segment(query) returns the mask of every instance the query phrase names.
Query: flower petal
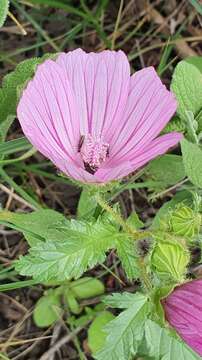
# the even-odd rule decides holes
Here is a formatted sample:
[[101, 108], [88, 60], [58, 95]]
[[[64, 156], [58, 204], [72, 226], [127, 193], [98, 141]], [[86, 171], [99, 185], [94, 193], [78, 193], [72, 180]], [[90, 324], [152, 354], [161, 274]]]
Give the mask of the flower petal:
[[[172, 93], [168, 91], [162, 83], [155, 70], [151, 67], [139, 71], [131, 77], [130, 92], [125, 112], [122, 129], [117, 129], [111, 144], [111, 155], [114, 156], [116, 155], [118, 159], [123, 156], [130, 156], [130, 152], [133, 151], [137, 152], [155, 138], [165, 126], [176, 110], [176, 101]], [[119, 130], [119, 136], [117, 133]]]
[[130, 77], [130, 70], [127, 58], [122, 51], [115, 52], [107, 50], [97, 54], [91, 53], [87, 54], [80, 49], [64, 54], [62, 54], [58, 57], [57, 62], [65, 71], [73, 89], [79, 114], [80, 125], [81, 131], [81, 135], [86, 135], [90, 133], [95, 136], [102, 136], [107, 143], [112, 132], [112, 127], [118, 125], [122, 120], [124, 108], [127, 100]]
[[78, 126], [74, 126], [78, 121], [78, 115], [75, 106], [74, 98], [69, 84], [64, 77], [62, 68], [54, 62], [50, 60], [46, 60], [43, 64], [38, 66], [34, 79], [30, 81], [27, 87], [24, 91], [17, 110], [18, 118], [25, 134], [34, 146], [46, 156], [50, 157], [51, 153], [55, 151], [58, 155], [73, 159], [78, 150], [79, 135]]
[[123, 164], [128, 162], [128, 160], [131, 164], [132, 171], [134, 171], [146, 164], [151, 160], [156, 157], [163, 154], [173, 147], [183, 138], [182, 134], [174, 132], [171, 132], [171, 133], [158, 137], [140, 151], [136, 153], [137, 152], [131, 152], [130, 157], [118, 160], [116, 158], [110, 161], [109, 162], [109, 166], [107, 162], [105, 167], [114, 167], [118, 166], [119, 163]]

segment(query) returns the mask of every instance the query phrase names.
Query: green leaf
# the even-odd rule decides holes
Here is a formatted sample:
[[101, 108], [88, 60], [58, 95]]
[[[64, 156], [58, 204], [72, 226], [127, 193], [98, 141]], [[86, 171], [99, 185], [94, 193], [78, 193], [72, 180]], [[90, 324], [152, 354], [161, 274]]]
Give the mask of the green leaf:
[[[8, 118], [2, 123], [0, 123], [0, 144], [4, 142], [8, 131], [13, 121], [13, 117], [12, 116], [8, 116]], [[3, 155], [1, 152], [0, 154], [0, 159], [4, 158], [3, 157]]]
[[116, 246], [118, 257], [120, 258], [123, 268], [124, 269], [129, 280], [132, 280], [139, 277], [138, 255], [137, 253], [135, 241], [131, 238], [126, 235], [122, 238], [118, 241], [117, 240]]
[[94, 297], [99, 296], [103, 294], [105, 290], [105, 288], [102, 282], [98, 279], [90, 277], [84, 277], [82, 278], [72, 282], [71, 283], [69, 287], [71, 291], [72, 291], [76, 298], [81, 299], [87, 299], [91, 297]]
[[159, 319], [160, 322], [161, 320], [161, 324], [164, 326], [166, 322], [165, 317], [165, 313], [162, 304], [161, 300], [165, 298], [172, 292], [176, 285], [177, 284], [171, 283], [173, 284], [169, 283], [168, 285], [161, 287], [155, 287], [152, 294], [152, 301], [155, 307], [155, 312], [157, 315]]
[[64, 234], [60, 232], [59, 227], [63, 225], [68, 225], [69, 223], [67, 219], [61, 214], [53, 210], [48, 209], [40, 210], [30, 213], [23, 213], [19, 214], [6, 211], [0, 211], [0, 222], [2, 220], [7, 222], [12, 225], [18, 230], [22, 232], [30, 245], [35, 245], [37, 242], [46, 240], [61, 241], [64, 239]]
[[164, 328], [162, 328], [157, 324], [151, 320], [147, 320], [145, 326], [145, 334], [148, 350], [148, 355], [152, 356], [156, 360], [198, 360], [202, 358], [195, 353], [181, 340], [177, 338], [173, 337], [170, 331]]
[[11, 123], [14, 119], [16, 115], [16, 110], [19, 98], [22, 90], [25, 86], [28, 80], [33, 76], [36, 69], [37, 65], [41, 63], [46, 59], [51, 58], [55, 58], [56, 54], [47, 54], [40, 58], [35, 58], [24, 61], [19, 64], [14, 71], [4, 77], [2, 85], [2, 88], [0, 88], [0, 124], [6, 121]]
[[137, 294], [137, 299], [130, 308], [124, 311], [107, 325], [105, 329], [108, 334], [105, 343], [103, 347], [94, 357], [98, 360], [132, 360], [133, 356], [136, 354], [138, 346], [143, 337], [144, 333], [144, 324], [148, 314], [149, 308], [148, 300], [146, 296], [143, 296], [141, 300]]
[[[187, 58], [184, 60], [188, 63], [194, 65], [202, 74], [202, 56], [191, 56]], [[202, 6], [201, 7], [202, 9]]]
[[139, 218], [136, 212], [132, 212], [129, 217], [128, 217], [126, 222], [128, 222], [126, 223], [135, 229], [133, 230], [137, 230], [143, 227], [144, 225], [144, 224]]
[[171, 87], [172, 91], [174, 92], [178, 102], [178, 107], [177, 112], [179, 116], [180, 116], [182, 120], [187, 121], [186, 116], [187, 111], [193, 112], [195, 119], [199, 113], [202, 109], [202, 75], [198, 68], [190, 63], [186, 61], [182, 60], [178, 64], [175, 69], [172, 80]]
[[94, 213], [97, 206], [97, 204], [96, 200], [94, 196], [89, 194], [89, 191], [85, 190], [82, 190], [79, 200], [79, 201], [77, 209], [77, 215], [79, 219], [88, 219], [92, 218]]
[[68, 290], [69, 291], [64, 291], [64, 303], [66, 302], [69, 308], [69, 309], [72, 313], [77, 315], [81, 313], [82, 309], [82, 305], [81, 307], [80, 305], [76, 299], [76, 298], [72, 292]]
[[[7, 155], [11, 154], [25, 150], [27, 150], [31, 149], [32, 146], [25, 137], [22, 137], [20, 138], [8, 141], [3, 143], [0, 143], [0, 154], [3, 155]], [[4, 124], [3, 122], [2, 126]], [[0, 141], [1, 142], [1, 138]]]
[[161, 133], [164, 134], [171, 133], [169, 132], [175, 131], [180, 132], [184, 134], [186, 131], [186, 125], [178, 116], [174, 116], [169, 122], [166, 126]]
[[16, 264], [16, 270], [20, 272], [20, 274], [34, 277], [42, 282], [53, 279], [63, 280], [73, 278], [79, 278], [87, 269], [92, 268], [98, 263], [104, 262], [106, 255], [105, 253], [115, 245], [116, 238], [120, 236], [114, 227], [108, 224], [96, 223], [92, 224], [73, 220], [65, 226], [60, 226], [56, 229], [59, 231], [61, 241], [57, 239], [51, 241], [39, 242], [30, 249], [30, 254], [19, 259]]
[[8, 13], [9, 7], [9, 0], [1, 0], [0, 9], [0, 27], [2, 27], [6, 19]]
[[158, 275], [161, 279], [167, 279], [171, 278], [175, 281], [180, 282], [183, 280], [186, 269], [190, 259], [189, 255], [187, 251], [180, 243], [173, 239], [169, 240], [158, 241], [153, 251], [151, 259], [152, 266], [154, 270]]
[[202, 188], [202, 151], [199, 146], [190, 142], [185, 139], [184, 138], [181, 142], [181, 146], [183, 157], [183, 161], [185, 169], [186, 174], [191, 182], [195, 185], [200, 188]]
[[147, 166], [146, 171], [147, 176], [160, 183], [157, 186], [157, 190], [159, 190], [159, 188], [165, 188], [167, 187], [175, 184], [182, 180], [185, 176], [185, 171], [182, 159], [182, 157], [178, 155], [167, 154], [165, 155], [160, 157], [150, 162], [151, 163]]
[[114, 319], [114, 315], [108, 311], [104, 311], [98, 315], [93, 321], [90, 326], [88, 330], [88, 344], [90, 349], [92, 353], [95, 353], [100, 350], [103, 346], [105, 342], [106, 338], [106, 333], [103, 329], [110, 321]]
[[41, 297], [36, 304], [34, 310], [33, 314], [33, 318], [35, 323], [38, 327], [47, 327], [51, 325], [61, 317], [62, 311], [58, 294], [57, 296], [51, 289], [48, 294]]
[[138, 303], [139, 300], [140, 304], [143, 300], [144, 302], [145, 297], [143, 294], [139, 293], [131, 294], [133, 293], [124, 292], [122, 293], [113, 293], [112, 295], [106, 296], [103, 298], [102, 302], [108, 306], [113, 308], [126, 309], [127, 309], [134, 304], [134, 302]]
[[200, 0], [189, 0], [189, 1], [195, 8], [197, 12], [201, 15], [202, 15], [202, 3], [201, 5]]

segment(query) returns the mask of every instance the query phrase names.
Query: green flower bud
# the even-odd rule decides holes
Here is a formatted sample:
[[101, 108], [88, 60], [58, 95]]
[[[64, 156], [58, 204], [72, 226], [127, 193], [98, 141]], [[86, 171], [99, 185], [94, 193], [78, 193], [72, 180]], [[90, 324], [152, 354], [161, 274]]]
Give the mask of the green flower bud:
[[200, 229], [201, 221], [201, 215], [193, 210], [187, 206], [181, 206], [176, 209], [171, 215], [170, 222], [170, 227], [171, 231], [175, 233], [176, 235], [190, 237], [188, 238], [193, 238], [194, 236], [198, 235]]
[[186, 272], [186, 268], [189, 262], [190, 258], [189, 253], [183, 245], [178, 242], [174, 239], [170, 239], [172, 240], [167, 240], [159, 241], [156, 245], [153, 251], [151, 259], [152, 266], [153, 270], [157, 273], [158, 277], [163, 280], [171, 280], [175, 282], [181, 282], [184, 280], [184, 276]]

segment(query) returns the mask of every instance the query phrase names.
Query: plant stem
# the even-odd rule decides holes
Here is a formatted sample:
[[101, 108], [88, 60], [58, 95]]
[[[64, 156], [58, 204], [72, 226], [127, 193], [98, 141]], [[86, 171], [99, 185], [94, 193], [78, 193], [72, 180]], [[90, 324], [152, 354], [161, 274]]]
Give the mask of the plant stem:
[[[144, 238], [148, 236], [151, 236], [151, 232], [147, 231], [135, 231], [131, 226], [126, 223], [120, 214], [115, 211], [114, 210], [110, 205], [105, 202], [105, 200], [98, 195], [96, 195], [96, 199], [98, 204], [105, 210], [110, 214], [111, 214], [116, 222], [120, 225], [121, 225], [123, 230], [136, 241]], [[141, 274], [141, 279], [144, 284], [144, 285], [148, 292], [151, 292], [152, 288], [152, 285], [149, 276], [148, 276], [146, 267], [144, 261], [144, 257], [140, 257], [137, 259]]]

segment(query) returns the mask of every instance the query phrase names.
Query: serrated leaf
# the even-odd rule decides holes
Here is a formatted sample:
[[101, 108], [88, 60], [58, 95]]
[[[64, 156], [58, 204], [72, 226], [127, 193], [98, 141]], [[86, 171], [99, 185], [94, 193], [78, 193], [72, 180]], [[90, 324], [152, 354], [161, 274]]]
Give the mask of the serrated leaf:
[[200, 188], [202, 188], [202, 151], [198, 145], [190, 142], [185, 139], [184, 138], [181, 142], [181, 146], [183, 157], [183, 161], [185, 169], [186, 174], [192, 183]]
[[6, 19], [8, 13], [9, 7], [9, 0], [1, 0], [0, 7], [0, 27], [2, 27]]
[[113, 293], [112, 295], [106, 296], [103, 298], [102, 302], [110, 307], [114, 308], [125, 309], [129, 308], [131, 306], [135, 303], [138, 304], [139, 301], [141, 304], [143, 300], [144, 302], [145, 297], [146, 296], [140, 293], [134, 293], [134, 294], [126, 292], [122, 292], [124, 293]]
[[20, 274], [34, 277], [39, 281], [45, 281], [53, 279], [63, 280], [73, 278], [77, 279], [89, 268], [93, 268], [98, 263], [102, 263], [105, 259], [106, 255], [105, 254], [108, 250], [114, 247], [116, 239], [119, 234], [116, 229], [108, 224], [97, 223], [93, 224], [76, 221], [68, 222], [68, 226], [58, 227], [61, 236], [63, 236], [63, 240], [59, 241], [53, 241], [39, 242], [30, 249], [30, 254], [19, 259], [16, 263], [16, 270], [20, 272]]
[[170, 278], [176, 281], [181, 282], [184, 277], [185, 271], [190, 259], [188, 252], [184, 248], [180, 243], [173, 239], [169, 240], [158, 241], [153, 251], [151, 259], [152, 266], [154, 270], [160, 278], [168, 280]]
[[195, 118], [198, 115], [202, 108], [202, 75], [198, 68], [190, 63], [186, 61], [182, 60], [176, 67], [174, 72], [172, 81], [171, 86], [172, 91], [174, 92], [178, 102], [177, 112], [181, 118], [186, 122], [186, 112], [189, 111], [193, 113]]
[[105, 329], [108, 334], [106, 341], [102, 349], [95, 355], [95, 359], [100, 360], [131, 360], [136, 353], [139, 343], [142, 339], [144, 334], [144, 325], [149, 309], [148, 299], [145, 295], [141, 301], [137, 295], [137, 303], [135, 300], [134, 304], [124, 311], [107, 325]]
[[157, 324], [151, 320], [147, 320], [145, 326], [145, 334], [148, 350], [148, 355], [152, 356], [156, 360], [198, 360], [202, 358], [195, 353], [181, 340], [176, 338], [172, 336], [169, 330], [162, 328]]
[[90, 326], [88, 330], [88, 341], [89, 349], [90, 347], [92, 353], [96, 353], [104, 344], [106, 338], [106, 334], [104, 330], [103, 329], [106, 325], [108, 323], [113, 320], [115, 316], [111, 313], [108, 311], [103, 311], [94, 319]]
[[131, 238], [127, 236], [124, 237], [124, 238], [117, 242], [116, 246], [117, 250], [118, 257], [120, 258], [123, 268], [126, 273], [129, 280], [132, 280], [139, 277], [139, 273], [138, 258], [135, 241]]
[[69, 221], [60, 213], [50, 209], [45, 209], [41, 210], [38, 210], [34, 212], [30, 213], [14, 213], [6, 211], [0, 211], [0, 221], [2, 220], [7, 222], [15, 227], [15, 228], [23, 233], [26, 239], [31, 246], [36, 244], [37, 242], [42, 241], [48, 240], [59, 241], [64, 239], [64, 234], [60, 232], [59, 228], [63, 225], [68, 225]]

